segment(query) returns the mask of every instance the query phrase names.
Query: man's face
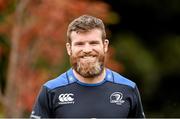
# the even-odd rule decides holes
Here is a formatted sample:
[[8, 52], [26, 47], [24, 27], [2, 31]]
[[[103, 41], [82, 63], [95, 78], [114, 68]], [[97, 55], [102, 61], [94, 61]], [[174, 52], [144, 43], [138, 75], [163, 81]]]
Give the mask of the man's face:
[[68, 53], [70, 56], [71, 63], [74, 70], [82, 76], [88, 78], [94, 77], [100, 75], [102, 72], [104, 68], [104, 65], [105, 55], [108, 49], [108, 40], [102, 41], [102, 31], [98, 29], [93, 29], [87, 32], [77, 32], [73, 31], [71, 34], [71, 46], [68, 42], [66, 45]]

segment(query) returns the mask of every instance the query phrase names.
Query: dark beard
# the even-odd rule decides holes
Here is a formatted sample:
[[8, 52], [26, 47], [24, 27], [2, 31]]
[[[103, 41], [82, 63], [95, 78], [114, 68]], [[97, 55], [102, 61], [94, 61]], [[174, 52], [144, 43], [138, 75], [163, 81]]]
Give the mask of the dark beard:
[[82, 76], [86, 78], [93, 78], [100, 75], [101, 74], [102, 74], [104, 67], [104, 57], [106, 57], [102, 55], [98, 57], [97, 57], [96, 61], [92, 62], [90, 61], [84, 62], [80, 61], [80, 58], [74, 56], [70, 56], [72, 66], [75, 71]]

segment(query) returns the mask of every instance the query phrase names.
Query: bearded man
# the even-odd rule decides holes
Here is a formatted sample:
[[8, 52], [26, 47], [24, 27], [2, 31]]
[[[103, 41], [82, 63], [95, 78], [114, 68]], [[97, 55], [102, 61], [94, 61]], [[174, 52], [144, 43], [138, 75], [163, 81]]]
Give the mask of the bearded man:
[[70, 60], [72, 68], [58, 77], [54, 79], [47, 82], [43, 85], [35, 104], [30, 118], [144, 118], [145, 116], [143, 110], [139, 92], [137, 87], [135, 83], [125, 78], [119, 74], [105, 67], [105, 57], [108, 50], [108, 46], [109, 42], [106, 38], [105, 26], [101, 19], [88, 15], [84, 15], [77, 18], [70, 23], [68, 27], [67, 34], [67, 41], [66, 46], [68, 55], [70, 56]]

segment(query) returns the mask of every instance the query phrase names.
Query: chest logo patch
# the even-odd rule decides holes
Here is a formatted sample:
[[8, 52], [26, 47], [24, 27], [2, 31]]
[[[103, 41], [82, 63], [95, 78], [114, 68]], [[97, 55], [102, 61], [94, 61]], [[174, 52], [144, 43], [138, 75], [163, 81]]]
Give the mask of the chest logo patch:
[[114, 103], [118, 105], [123, 105], [121, 104], [125, 102], [123, 99], [123, 94], [120, 92], [115, 92], [111, 94], [110, 99], [110, 103]]
[[74, 104], [74, 96], [73, 98], [74, 94], [70, 93], [65, 93], [67, 94], [60, 94], [59, 97], [59, 102], [60, 100], [59, 104]]

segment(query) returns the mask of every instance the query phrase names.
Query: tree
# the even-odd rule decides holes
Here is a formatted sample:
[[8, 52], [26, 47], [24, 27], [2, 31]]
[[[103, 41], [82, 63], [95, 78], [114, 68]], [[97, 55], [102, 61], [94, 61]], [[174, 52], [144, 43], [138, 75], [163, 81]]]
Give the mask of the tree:
[[[13, 3], [16, 6], [14, 10], [11, 14], [7, 15], [5, 20], [4, 20], [0, 29], [0, 33], [9, 36], [10, 42], [10, 51], [8, 67], [7, 79], [7, 83], [5, 94], [0, 94], [0, 101], [4, 104], [6, 117], [22, 117], [26, 111], [30, 112], [36, 96], [42, 83], [53, 76], [47, 75], [55, 69], [51, 67], [58, 68], [55, 70], [59, 70], [59, 64], [64, 63], [67, 59], [64, 57], [66, 37], [66, 31], [68, 23], [73, 19], [78, 16], [84, 14], [90, 14], [101, 18], [108, 23], [108, 14], [110, 13], [110, 9], [108, 5], [100, 1], [82, 0], [23, 0], [18, 1], [14, 0]], [[111, 59], [112, 62], [109, 67], [113, 66], [113, 62], [117, 66], [113, 68], [119, 71], [119, 64]]]

